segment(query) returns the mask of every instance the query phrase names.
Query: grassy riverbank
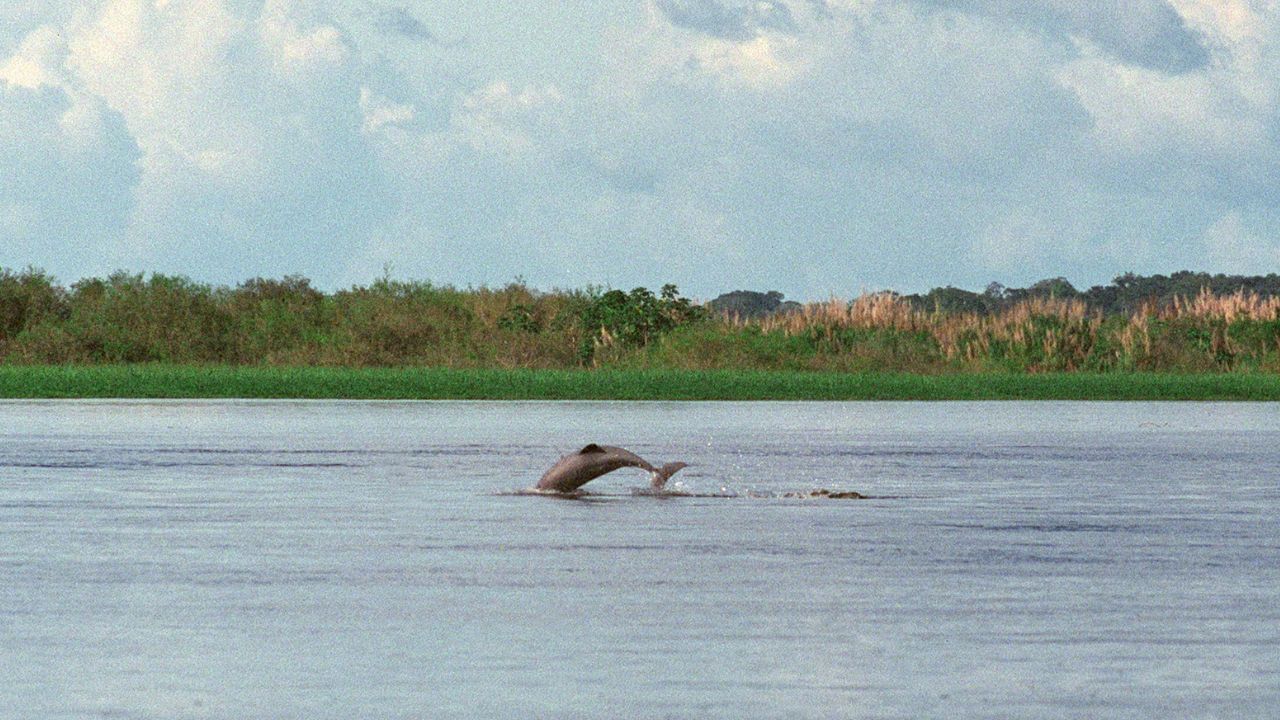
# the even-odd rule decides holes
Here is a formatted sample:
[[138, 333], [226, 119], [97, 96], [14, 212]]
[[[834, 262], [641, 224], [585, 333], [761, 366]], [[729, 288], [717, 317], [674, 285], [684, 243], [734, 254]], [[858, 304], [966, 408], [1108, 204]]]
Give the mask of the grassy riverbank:
[[380, 399], [611, 399], [634, 400], [988, 400], [1021, 399], [1068, 400], [1280, 400], [1280, 376], [1266, 373], [1196, 374], [1133, 373], [1052, 373], [1036, 374], [968, 373], [932, 375], [896, 373], [842, 373], [775, 371], [618, 370], [500, 370], [428, 368], [370, 368], [190, 366], [137, 364], [94, 366], [0, 366], [0, 398], [321, 398]]
[[[802, 373], [903, 373], [927, 376], [1063, 373], [1280, 374], [1280, 297], [1242, 289], [1224, 296], [1208, 291], [1143, 302], [1124, 312], [1108, 312], [1077, 297], [1028, 292], [967, 310], [884, 292], [794, 306], [786, 311], [756, 316], [722, 312], [680, 296], [674, 285], [660, 289], [538, 291], [517, 282], [502, 288], [463, 289], [387, 279], [327, 294], [313, 288], [305, 278], [253, 279], [234, 287], [205, 285], [180, 276], [115, 274], [62, 286], [38, 271], [14, 273], [0, 269], [0, 364], [39, 366], [149, 364], [198, 366], [580, 370], [726, 371], [733, 379], [775, 370]], [[425, 387], [467, 385], [472, 374], [425, 381]], [[577, 389], [598, 380], [548, 381]], [[736, 386], [740, 380], [721, 380], [710, 387]], [[627, 379], [619, 387], [646, 383]]]
[[[1206, 284], [1195, 294], [1133, 295], [1110, 311], [1105, 292], [1081, 295], [1062, 283], [1015, 292], [987, 292], [979, 304], [957, 302], [955, 288], [926, 300], [882, 292], [793, 306], [762, 314], [732, 312], [680, 296], [676, 287], [537, 291], [517, 282], [501, 288], [459, 288], [383, 278], [368, 285], [322, 293], [303, 278], [251, 279], [234, 287], [202, 284], [182, 276], [117, 274], [61, 285], [36, 269], [15, 273], [0, 268], [0, 397], [153, 397], [515, 399], [1185, 399], [1280, 400], [1280, 295], [1243, 286], [1228, 294], [1216, 294]], [[1123, 275], [1111, 289], [1122, 295], [1139, 280]]]

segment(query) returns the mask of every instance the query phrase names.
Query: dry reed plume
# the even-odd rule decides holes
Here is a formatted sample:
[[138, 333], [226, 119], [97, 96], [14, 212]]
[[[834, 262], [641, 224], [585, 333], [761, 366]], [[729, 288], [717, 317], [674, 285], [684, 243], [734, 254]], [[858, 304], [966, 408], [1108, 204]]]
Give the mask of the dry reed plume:
[[252, 279], [234, 288], [197, 283], [183, 277], [118, 273], [61, 287], [39, 271], [13, 273], [0, 269], [0, 362], [31, 364], [175, 363], [253, 365], [418, 366], [481, 368], [652, 367], [746, 370], [756, 369], [923, 372], [990, 371], [1013, 372], [1142, 370], [1194, 372], [1244, 370], [1280, 371], [1280, 297], [1244, 291], [1219, 294], [1205, 291], [1124, 305], [1137, 310], [1107, 314], [1075, 296], [1034, 295], [1001, 303], [989, 311], [949, 311], [889, 292], [869, 293], [846, 301], [835, 297], [757, 319], [712, 315], [665, 286], [659, 295], [644, 289], [537, 292], [518, 282], [499, 288], [464, 289], [388, 279], [328, 294], [312, 288], [306, 278]]
[[1161, 319], [1174, 320], [1186, 317], [1201, 319], [1221, 319], [1229, 323], [1241, 318], [1260, 320], [1271, 320], [1280, 319], [1280, 296], [1263, 297], [1257, 294], [1240, 290], [1231, 294], [1215, 295], [1205, 288], [1192, 298], [1177, 296], [1169, 307], [1158, 313]]
[[1280, 346], [1280, 297], [1263, 297], [1245, 290], [1218, 296], [1205, 289], [1193, 297], [1178, 296], [1163, 307], [1147, 302], [1129, 317], [1107, 317], [1081, 300], [1039, 296], [1028, 298], [993, 313], [925, 311], [895, 293], [867, 293], [849, 301], [834, 298], [804, 305], [798, 311], [752, 320], [728, 317], [727, 322], [735, 328], [811, 338], [827, 346], [850, 330], [865, 339], [880, 332], [919, 336], [953, 366], [971, 369], [1001, 368], [1034, 371], [1054, 371], [1126, 369], [1233, 369], [1241, 365], [1274, 365]]

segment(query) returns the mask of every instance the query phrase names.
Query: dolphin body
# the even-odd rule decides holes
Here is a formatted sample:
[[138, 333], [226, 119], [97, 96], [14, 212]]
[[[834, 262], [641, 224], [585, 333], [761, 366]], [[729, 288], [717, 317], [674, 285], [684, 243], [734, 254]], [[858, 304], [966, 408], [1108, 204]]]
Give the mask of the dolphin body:
[[536, 489], [566, 493], [574, 491], [586, 483], [600, 476], [623, 467], [637, 467], [649, 471], [652, 488], [660, 489], [675, 472], [687, 466], [684, 462], [673, 462], [656, 467], [637, 455], [623, 448], [591, 443], [576, 452], [564, 456], [541, 477]]

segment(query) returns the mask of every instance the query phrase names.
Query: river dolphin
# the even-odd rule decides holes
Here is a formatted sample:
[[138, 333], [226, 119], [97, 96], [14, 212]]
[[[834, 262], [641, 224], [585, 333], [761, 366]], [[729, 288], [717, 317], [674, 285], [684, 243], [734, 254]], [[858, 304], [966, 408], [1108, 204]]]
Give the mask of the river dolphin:
[[593, 479], [623, 467], [637, 467], [649, 471], [652, 488], [661, 489], [672, 475], [688, 465], [682, 462], [673, 462], [656, 467], [637, 455], [623, 448], [591, 443], [576, 452], [564, 456], [542, 476], [537, 485], [538, 489], [565, 493], [572, 492]]

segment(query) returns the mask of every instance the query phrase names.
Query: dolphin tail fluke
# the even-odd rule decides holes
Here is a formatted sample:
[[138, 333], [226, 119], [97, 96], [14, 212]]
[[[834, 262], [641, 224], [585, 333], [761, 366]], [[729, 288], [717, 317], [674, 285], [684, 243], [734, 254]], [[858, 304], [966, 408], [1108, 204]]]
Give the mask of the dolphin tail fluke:
[[656, 489], [660, 489], [664, 487], [669, 478], [682, 468], [687, 467], [687, 464], [682, 462], [671, 462], [654, 469], [651, 473], [650, 478], [652, 487]]

